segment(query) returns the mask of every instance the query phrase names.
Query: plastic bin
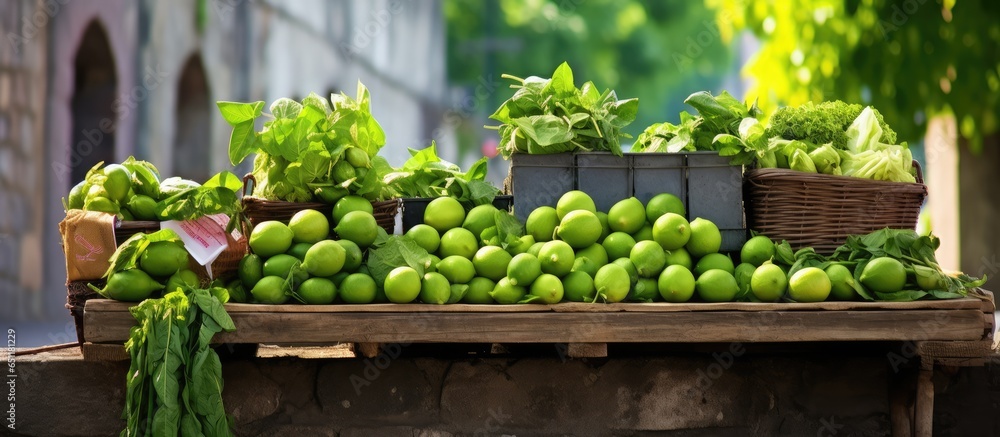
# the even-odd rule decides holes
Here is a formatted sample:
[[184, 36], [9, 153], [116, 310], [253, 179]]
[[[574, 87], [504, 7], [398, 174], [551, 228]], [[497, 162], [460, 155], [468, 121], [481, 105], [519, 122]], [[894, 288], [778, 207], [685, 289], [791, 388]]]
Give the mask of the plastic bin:
[[610, 153], [594, 152], [576, 154], [576, 188], [588, 194], [593, 199], [598, 210], [607, 212], [616, 202], [632, 196], [633, 190], [633, 181], [631, 175], [631, 159], [627, 156], [616, 156]]
[[687, 212], [690, 220], [699, 217], [707, 219], [716, 224], [722, 234], [722, 252], [739, 251], [747, 238], [743, 208], [742, 167], [729, 165], [730, 158], [714, 152], [690, 152], [686, 154], [687, 172]]
[[563, 194], [576, 188], [575, 156], [571, 153], [565, 153], [541, 155], [518, 154], [512, 155], [511, 174], [511, 194], [515, 197], [513, 206], [516, 217], [523, 222], [535, 208], [546, 205], [553, 206]]
[[632, 162], [633, 195], [645, 205], [654, 196], [661, 193], [670, 193], [678, 196], [687, 208], [687, 201], [686, 197], [687, 187], [685, 160], [685, 154], [661, 153], [631, 153], [626, 155]]

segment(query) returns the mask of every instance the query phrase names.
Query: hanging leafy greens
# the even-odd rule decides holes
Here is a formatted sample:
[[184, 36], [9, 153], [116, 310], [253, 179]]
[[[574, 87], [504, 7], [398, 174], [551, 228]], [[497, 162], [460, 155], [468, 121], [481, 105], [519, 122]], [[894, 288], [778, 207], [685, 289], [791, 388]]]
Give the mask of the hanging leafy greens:
[[429, 147], [419, 150], [410, 149], [411, 158], [401, 167], [385, 176], [384, 181], [399, 197], [412, 197], [433, 198], [447, 196], [455, 197], [468, 209], [478, 205], [489, 204], [500, 191], [486, 180], [488, 158], [483, 157], [471, 166], [468, 171], [462, 172], [459, 166], [441, 159], [436, 152], [436, 144], [432, 143]]

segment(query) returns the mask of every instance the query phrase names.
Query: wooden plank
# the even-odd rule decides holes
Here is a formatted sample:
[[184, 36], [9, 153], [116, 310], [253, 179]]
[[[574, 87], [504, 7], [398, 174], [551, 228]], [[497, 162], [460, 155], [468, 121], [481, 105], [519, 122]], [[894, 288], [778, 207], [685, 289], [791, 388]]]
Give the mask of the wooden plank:
[[[818, 311], [741, 312], [737, 311], [646, 313], [624, 312], [582, 313], [291, 313], [231, 312], [237, 328], [236, 332], [216, 334], [214, 341], [236, 343], [424, 342], [509, 343], [667, 342], [672, 343], [723, 342], [887, 341], [924, 340], [981, 340], [983, 335], [983, 320], [979, 308], [962, 310], [887, 310], [822, 312]], [[124, 342], [134, 321], [129, 313], [85, 310], [85, 337], [92, 342]], [[944, 322], [929, 325], [927, 320]]]
[[[272, 313], [424, 313], [466, 313], [585, 312], [680, 312], [703, 311], [828, 311], [899, 310], [982, 309], [982, 301], [974, 298], [904, 302], [835, 302], [803, 303], [766, 303], [744, 302], [716, 303], [636, 303], [592, 304], [567, 302], [554, 305], [483, 305], [461, 304], [444, 305], [412, 304], [323, 305], [307, 305], [289, 304], [283, 305], [227, 304], [226, 309], [230, 314], [267, 312]], [[87, 310], [127, 312], [134, 304], [103, 299], [87, 300]]]
[[567, 356], [573, 358], [602, 358], [608, 356], [608, 352], [607, 343], [569, 343], [567, 349]]
[[981, 306], [984, 313], [992, 313], [996, 311], [995, 300], [993, 292], [986, 290], [980, 290], [979, 291], [983, 297], [981, 301]]
[[129, 355], [126, 351], [123, 344], [98, 344], [87, 342], [81, 345], [81, 351], [84, 361], [123, 361], [131, 359]]
[[374, 358], [380, 354], [382, 348], [382, 344], [380, 343], [362, 342], [364, 343], [356, 343], [354, 348], [356, 356], [362, 356], [366, 358]]
[[921, 341], [916, 343], [916, 353], [922, 357], [969, 358], [983, 358], [992, 355], [992, 342], [987, 340], [980, 341]]
[[932, 378], [933, 374], [933, 363], [929, 360], [922, 361], [917, 382], [916, 396], [914, 416], [914, 435], [917, 437], [932, 437], [933, 425], [933, 412], [935, 391]]

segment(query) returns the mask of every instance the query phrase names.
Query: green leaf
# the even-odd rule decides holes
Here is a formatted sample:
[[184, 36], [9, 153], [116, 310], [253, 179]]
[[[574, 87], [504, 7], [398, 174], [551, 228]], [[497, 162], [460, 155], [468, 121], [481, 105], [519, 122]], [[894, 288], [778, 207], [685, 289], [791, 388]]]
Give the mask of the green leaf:
[[272, 103], [269, 109], [272, 115], [277, 119], [294, 119], [298, 117], [303, 105], [289, 98], [280, 98]]
[[564, 62], [557, 67], [548, 83], [543, 90], [543, 93], [551, 93], [561, 97], [566, 97], [575, 94], [577, 90], [574, 83], [573, 72], [567, 62]]
[[250, 123], [261, 115], [266, 102], [260, 101], [249, 103], [245, 103], [222, 101], [218, 101], [217, 106], [222, 116], [230, 125], [235, 126], [249, 121]]
[[240, 178], [234, 174], [228, 171], [222, 171], [213, 176], [201, 186], [211, 188], [219, 187], [228, 189], [234, 192], [239, 192], [242, 188], [242, 182]]
[[524, 134], [536, 144], [540, 146], [548, 146], [556, 144], [563, 144], [573, 139], [574, 135], [569, 126], [564, 119], [551, 115], [541, 115], [537, 116], [525, 117], [513, 120], [514, 124], [518, 126]]
[[368, 268], [371, 275], [378, 285], [384, 283], [386, 277], [392, 269], [402, 266], [408, 266], [416, 270], [422, 278], [426, 267], [430, 261], [430, 257], [426, 250], [421, 247], [414, 241], [408, 237], [397, 235], [385, 237], [385, 242], [369, 251]]
[[137, 267], [139, 259], [145, 250], [151, 243], [163, 241], [180, 241], [180, 237], [171, 229], [163, 229], [150, 233], [138, 233], [133, 235], [121, 244], [110, 258], [110, 265], [108, 269], [104, 274], [104, 278], [108, 278], [113, 274], [118, 272], [132, 269]]

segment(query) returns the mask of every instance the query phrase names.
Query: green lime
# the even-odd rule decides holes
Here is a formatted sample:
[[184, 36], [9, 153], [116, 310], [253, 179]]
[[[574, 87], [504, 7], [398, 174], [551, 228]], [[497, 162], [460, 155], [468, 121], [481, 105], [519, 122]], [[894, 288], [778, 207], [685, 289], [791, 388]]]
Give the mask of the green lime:
[[701, 257], [695, 265], [694, 270], [695, 275], [699, 276], [708, 270], [717, 269], [723, 270], [735, 276], [735, 267], [731, 258], [727, 255], [719, 253], [712, 253]]
[[513, 258], [508, 252], [501, 248], [496, 246], [485, 246], [477, 251], [472, 260], [473, 264], [478, 275], [496, 281], [502, 279], [506, 274], [508, 265]]
[[621, 267], [626, 271], [629, 276], [630, 280], [630, 287], [637, 283], [639, 276], [635, 266], [629, 258], [624, 257], [612, 261], [612, 263]]
[[688, 242], [691, 236], [691, 232], [690, 225], [684, 217], [673, 213], [666, 213], [658, 218], [653, 225], [652, 233], [654, 241], [660, 244], [664, 250], [675, 250], [684, 247]]
[[603, 229], [599, 220], [595, 213], [589, 211], [579, 210], [575, 210], [567, 213], [562, 219], [555, 232], [558, 238], [566, 242], [574, 248], [585, 248], [594, 244], [600, 239]]
[[289, 249], [286, 254], [293, 256], [297, 258], [301, 261], [304, 261], [306, 253], [312, 247], [314, 243], [294, 243]]
[[759, 300], [766, 302], [773, 302], [779, 300], [786, 292], [788, 281], [784, 271], [778, 266], [770, 263], [765, 263], [755, 269], [752, 275], [750, 284], [753, 295]]
[[345, 160], [340, 160], [333, 166], [331, 174], [335, 182], [339, 184], [356, 177], [355, 167]]
[[689, 270], [693, 270], [693, 260], [685, 248], [681, 248], [665, 252], [666, 257], [665, 260], [667, 265], [679, 265], [684, 267]]
[[767, 236], [759, 235], [752, 238], [745, 243], [741, 250], [740, 258], [742, 262], [751, 264], [758, 267], [766, 261], [771, 260], [775, 252], [775, 247], [773, 242]]
[[495, 215], [499, 210], [491, 204], [482, 204], [474, 207], [468, 212], [461, 226], [469, 231], [478, 238], [484, 230], [490, 227], [496, 226]]
[[597, 294], [603, 297], [605, 301], [610, 303], [620, 302], [626, 298], [631, 288], [630, 278], [628, 272], [622, 267], [613, 263], [601, 267], [593, 279]]
[[279, 254], [267, 259], [264, 263], [262, 271], [264, 276], [277, 276], [283, 278], [288, 278], [294, 270], [297, 273], [293, 279], [301, 281], [307, 279], [308, 274], [299, 268], [301, 262], [296, 258], [290, 255], [284, 254]]
[[249, 245], [253, 252], [264, 258], [287, 252], [291, 246], [294, 235], [292, 231], [283, 223], [276, 221], [264, 221], [255, 226], [251, 233], [249, 240]]
[[251, 293], [257, 303], [266, 304], [282, 304], [287, 302], [291, 291], [286, 285], [285, 279], [277, 276], [265, 276], [251, 289]]
[[690, 222], [691, 235], [685, 247], [691, 256], [696, 257], [701, 257], [711, 253], [717, 253], [721, 246], [721, 233], [716, 225], [711, 221], [701, 218], [697, 218]]
[[821, 302], [826, 300], [830, 295], [832, 288], [832, 284], [828, 276], [823, 270], [813, 267], [806, 267], [795, 272], [788, 281], [788, 294], [791, 299], [800, 302]]
[[601, 244], [602, 244], [609, 259], [616, 259], [624, 257], [628, 257], [636, 242], [630, 234], [622, 232], [613, 232], [606, 237]]
[[366, 168], [370, 167], [370, 159], [367, 153], [363, 150], [357, 147], [348, 147], [345, 152], [344, 156], [346, 160], [352, 167], [359, 168]]
[[629, 255], [629, 258], [635, 266], [639, 276], [648, 278], [657, 277], [665, 266], [665, 253], [661, 246], [654, 241], [644, 240], [636, 243]]
[[751, 293], [751, 284], [752, 276], [756, 268], [753, 264], [747, 263], [741, 263], [735, 267], [734, 273], [733, 273], [739, 288], [738, 296], [743, 297]]
[[577, 258], [584, 257], [588, 258], [594, 262], [598, 267], [607, 264], [609, 261], [609, 256], [602, 244], [595, 244], [586, 248], [577, 250], [576, 255]]
[[140, 257], [139, 262], [139, 267], [151, 276], [162, 277], [170, 276], [179, 270], [187, 268], [189, 263], [188, 253], [181, 242], [165, 241], [157, 241], [149, 244]]
[[660, 296], [658, 289], [658, 280], [655, 278], [640, 278], [632, 288], [627, 298], [627, 300], [638, 302], [651, 302], [657, 300], [659, 300]]
[[686, 212], [683, 201], [675, 195], [668, 193], [660, 193], [650, 199], [646, 206], [646, 219], [653, 224], [661, 216], [667, 213], [673, 213], [682, 216], [686, 216]]
[[572, 190], [562, 195], [557, 202], [556, 208], [557, 216], [561, 222], [569, 212], [579, 210], [589, 211], [591, 213], [597, 213], [595, 204], [592, 198], [587, 194], [578, 190]]
[[330, 226], [329, 221], [325, 215], [318, 211], [310, 209], [304, 209], [294, 214], [290, 220], [288, 226], [293, 233], [293, 242], [298, 243], [314, 243], [327, 238], [330, 232]]
[[337, 240], [336, 243], [340, 245], [345, 251], [345, 260], [341, 270], [344, 271], [354, 272], [361, 266], [363, 259], [363, 253], [360, 247], [355, 243], [349, 240]]
[[560, 279], [554, 275], [542, 273], [531, 285], [528, 293], [539, 298], [535, 302], [547, 304], [555, 304], [562, 300], [564, 293], [563, 285]]
[[447, 278], [440, 273], [430, 272], [424, 275], [422, 282], [418, 281], [419, 290], [418, 291], [420, 299], [423, 303], [434, 304], [443, 304], [447, 303], [451, 295], [451, 285]]
[[467, 258], [457, 255], [451, 255], [443, 258], [437, 265], [437, 272], [445, 276], [451, 284], [464, 284], [469, 282], [476, 275], [476, 271], [473, 262]]
[[337, 295], [337, 290], [334, 282], [328, 279], [315, 277], [305, 280], [299, 287], [297, 291], [300, 298], [307, 304], [318, 304], [323, 305], [333, 303]]
[[522, 253], [528, 252], [531, 247], [536, 243], [533, 236], [529, 234], [518, 238], [516, 242], [507, 246], [506, 251], [513, 256]]
[[527, 253], [536, 257], [537, 258], [542, 246], [544, 246], [544, 245], [547, 241], [545, 242], [537, 242], [531, 245], [527, 251], [524, 253]]
[[515, 255], [508, 265], [507, 274], [508, 281], [510, 285], [519, 286], [527, 286], [541, 274], [541, 264], [538, 258], [528, 253]]
[[556, 209], [550, 206], [541, 206], [532, 211], [527, 218], [525, 223], [527, 233], [533, 237], [536, 242], [546, 242], [552, 240], [556, 228], [560, 221]]
[[599, 265], [587, 257], [577, 257], [575, 260], [571, 269], [571, 272], [583, 272], [587, 274], [592, 277], [596, 275], [597, 270], [604, 264]]
[[594, 300], [595, 290], [593, 276], [581, 271], [573, 271], [562, 278], [565, 299], [574, 302], [591, 302]]
[[642, 241], [654, 241], [653, 232], [653, 225], [647, 222], [638, 232], [632, 234], [633, 239], [637, 242]]
[[199, 286], [201, 281], [198, 276], [194, 271], [187, 269], [181, 269], [169, 277], [164, 288], [164, 294], [179, 290], [177, 289], [184, 290], [187, 288], [194, 288]]
[[363, 197], [355, 195], [347, 195], [338, 200], [334, 205], [332, 212], [333, 223], [339, 223], [347, 213], [354, 211], [363, 211], [374, 215], [374, 210], [371, 202]]
[[904, 288], [907, 276], [906, 271], [902, 263], [895, 259], [890, 257], [879, 257], [873, 259], [865, 265], [860, 276], [860, 282], [867, 288], [875, 292], [890, 293], [899, 291]]
[[506, 277], [499, 281], [490, 295], [498, 304], [515, 304], [522, 300], [527, 293], [527, 289], [523, 286], [513, 284], [510, 278]]
[[[68, 209], [82, 209], [85, 203], [86, 197], [86, 191], [89, 189], [88, 182], [84, 180], [75, 185], [69, 192], [67, 203]], [[154, 205], [155, 207], [155, 200]]]
[[372, 277], [362, 273], [355, 273], [349, 275], [343, 279], [339, 290], [341, 298], [345, 303], [354, 304], [364, 304], [371, 303], [375, 300], [377, 292], [376, 284]]
[[696, 282], [694, 276], [691, 271], [684, 267], [679, 265], [670, 265], [665, 268], [658, 278], [657, 285], [658, 290], [661, 296], [665, 301], [675, 303], [680, 303], [689, 301], [693, 295], [696, 288]]
[[238, 266], [238, 276], [245, 289], [252, 289], [263, 276], [263, 261], [261, 257], [255, 254], [248, 254], [241, 259]]
[[709, 270], [698, 276], [695, 283], [698, 294], [705, 302], [730, 302], [735, 298], [738, 292], [738, 285], [733, 275], [726, 271], [717, 269]]
[[137, 195], [130, 198], [127, 204], [127, 208], [131, 211], [136, 220], [151, 221], [157, 220], [156, 208], [157, 204], [156, 200], [148, 196], [142, 195]]
[[442, 236], [439, 247], [438, 254], [443, 258], [455, 255], [464, 257], [471, 260], [479, 249], [478, 240], [472, 232], [464, 228], [458, 227], [447, 230]]
[[417, 271], [410, 267], [406, 266], [401, 266], [394, 269], [387, 275], [383, 286], [387, 299], [394, 303], [409, 303], [416, 299], [421, 293], [421, 278]]
[[323, 240], [313, 245], [307, 252], [304, 260], [301, 266], [311, 275], [324, 277], [331, 276], [341, 271], [345, 265], [347, 254], [343, 246], [337, 242], [332, 240]]
[[461, 227], [466, 217], [465, 209], [458, 200], [451, 197], [440, 197], [429, 202], [425, 209], [423, 222], [435, 228], [438, 232], [442, 234], [451, 229]]
[[353, 211], [345, 214], [334, 229], [334, 230], [341, 239], [349, 240], [355, 243], [360, 247], [367, 248], [374, 242], [378, 235], [378, 231], [379, 227], [376, 220], [372, 214], [364, 211]]
[[602, 228], [602, 232], [597, 242], [598, 243], [602, 242], [611, 232], [608, 215], [605, 212], [599, 211], [596, 214], [601, 224]]
[[608, 212], [608, 224], [612, 232], [622, 232], [630, 234], [638, 231], [646, 224], [646, 217], [645, 208], [640, 200], [634, 197], [631, 197], [617, 202], [612, 206]]
[[408, 237], [412, 239], [421, 247], [429, 253], [433, 253], [437, 252], [440, 244], [440, 235], [436, 229], [426, 224], [417, 224], [408, 230], [405, 234]]
[[495, 288], [497, 283], [488, 278], [482, 277], [474, 277], [468, 284], [468, 289], [462, 299], [462, 302], [472, 304], [491, 304], [495, 302], [490, 294]]
[[538, 258], [542, 272], [554, 275], [558, 277], [564, 276], [571, 271], [576, 258], [572, 247], [564, 241], [554, 240], [545, 243], [540, 249]]
[[102, 186], [107, 192], [110, 199], [120, 203], [125, 202], [128, 198], [129, 192], [132, 188], [130, 172], [123, 166], [119, 164], [110, 164], [103, 168], [103, 173], [107, 178]]
[[845, 266], [838, 264], [832, 264], [824, 270], [831, 282], [831, 296], [833, 300], [849, 301], [854, 300], [860, 297], [854, 287], [855, 281], [852, 272]]

